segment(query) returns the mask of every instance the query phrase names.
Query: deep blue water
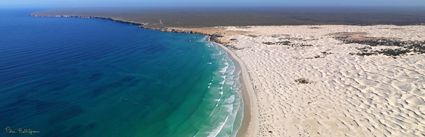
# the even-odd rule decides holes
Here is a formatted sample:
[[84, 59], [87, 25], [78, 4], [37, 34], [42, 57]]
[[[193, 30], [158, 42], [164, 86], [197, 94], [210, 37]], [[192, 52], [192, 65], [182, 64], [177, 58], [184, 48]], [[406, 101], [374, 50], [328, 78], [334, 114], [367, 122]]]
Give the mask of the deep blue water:
[[205, 36], [199, 35], [168, 33], [144, 29], [131, 25], [104, 20], [92, 19], [31, 17], [31, 10], [0, 10], [0, 129], [6, 129], [0, 132], [0, 136], [28, 136], [27, 133], [11, 133], [21, 128], [38, 131], [31, 136], [52, 137], [150, 137], [221, 136], [233, 136], [239, 126], [242, 113], [240, 97], [237, 93], [238, 87], [235, 68], [232, 62], [223, 51], [205, 40]]

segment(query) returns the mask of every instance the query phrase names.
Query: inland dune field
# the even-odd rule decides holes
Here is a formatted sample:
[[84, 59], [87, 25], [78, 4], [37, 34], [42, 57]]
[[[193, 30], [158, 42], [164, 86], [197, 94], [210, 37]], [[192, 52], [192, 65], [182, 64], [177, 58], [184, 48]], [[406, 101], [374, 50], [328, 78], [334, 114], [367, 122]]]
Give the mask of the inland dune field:
[[[419, 16], [406, 16], [418, 19], [392, 20], [401, 24], [393, 25], [378, 25], [386, 22], [376, 22], [368, 23], [382, 14], [372, 14], [356, 25], [348, 23], [352, 21], [341, 18], [334, 19], [330, 16], [323, 14], [321, 26], [307, 21], [311, 20], [317, 22], [313, 16], [300, 16], [292, 19], [307, 19], [300, 24], [299, 20], [286, 22], [285, 17], [281, 20], [269, 22], [249, 22], [258, 17], [253, 15], [240, 17], [232, 20], [241, 22], [227, 22], [223, 20], [213, 20], [210, 24], [202, 25], [206, 16], [196, 16], [187, 22], [198, 22], [199, 26], [184, 22], [186, 14], [178, 13], [182, 16], [163, 16], [158, 25], [156, 18], [145, 18], [131, 14], [114, 14], [66, 12], [37, 13], [41, 16], [62, 15], [89, 17], [98, 17], [132, 23], [136, 22], [147, 28], [173, 32], [196, 33], [209, 35], [212, 41], [219, 43], [232, 56], [239, 66], [242, 72], [241, 82], [245, 112], [242, 125], [237, 136], [268, 137], [306, 136], [330, 136], [334, 137], [349, 136], [355, 137], [386, 136], [402, 137], [425, 136], [425, 25], [405, 25], [421, 22]], [[212, 19], [221, 17], [222, 14], [210, 14]], [[333, 23], [347, 25], [328, 25]], [[272, 17], [282, 15], [275, 13]], [[352, 14], [360, 17], [363, 14]]]
[[182, 31], [191, 31], [217, 35], [217, 40], [228, 48], [241, 60], [250, 76], [251, 83], [254, 89], [254, 102], [250, 105], [256, 105], [251, 120], [251, 126], [258, 130], [250, 131], [250, 136], [366, 136], [425, 136], [425, 26], [399, 26], [387, 25], [365, 26], [335, 25], [315, 25], [313, 26], [262, 26], [201, 28], [193, 29], [173, 28]]

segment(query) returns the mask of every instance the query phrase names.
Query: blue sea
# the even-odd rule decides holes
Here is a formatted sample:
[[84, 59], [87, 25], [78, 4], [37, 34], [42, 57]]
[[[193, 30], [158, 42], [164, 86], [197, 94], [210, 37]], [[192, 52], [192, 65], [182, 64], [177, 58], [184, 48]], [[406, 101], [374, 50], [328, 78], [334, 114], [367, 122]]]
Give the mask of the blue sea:
[[105, 20], [95, 19], [63, 18], [37, 17], [29, 16], [33, 10], [2, 9], [0, 15], [0, 137], [19, 137], [23, 136], [46, 137], [178, 137], [235, 136], [241, 123], [243, 113], [241, 96], [239, 94], [238, 71], [226, 52], [207, 40], [206, 36], [201, 35], [170, 33], [144, 29], [137, 26]]

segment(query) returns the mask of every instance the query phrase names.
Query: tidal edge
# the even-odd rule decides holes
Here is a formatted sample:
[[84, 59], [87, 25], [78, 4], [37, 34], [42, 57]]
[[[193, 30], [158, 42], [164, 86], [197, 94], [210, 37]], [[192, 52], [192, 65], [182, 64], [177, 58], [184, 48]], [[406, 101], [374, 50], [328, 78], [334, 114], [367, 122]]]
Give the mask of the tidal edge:
[[143, 23], [127, 20], [107, 17], [97, 16], [90, 16], [68, 15], [40, 15], [32, 12], [31, 16], [38, 17], [47, 17], [70, 18], [97, 19], [110, 21], [137, 26], [141, 28], [161, 31], [163, 32], [180, 33], [197, 34], [204, 35], [208, 37], [208, 41], [215, 43], [222, 49], [227, 52], [229, 56], [235, 64], [237, 70], [240, 71], [239, 75], [240, 87], [240, 92], [242, 96], [243, 100], [243, 116], [242, 123], [237, 133], [237, 137], [253, 137], [257, 134], [258, 128], [258, 110], [256, 101], [255, 97], [255, 93], [252, 85], [252, 79], [244, 63], [236, 54], [232, 52], [231, 48], [219, 39], [223, 35], [215, 34], [211, 34], [199, 32], [192, 31], [187, 29], [178, 29], [163, 27], [145, 27], [145, 23]]

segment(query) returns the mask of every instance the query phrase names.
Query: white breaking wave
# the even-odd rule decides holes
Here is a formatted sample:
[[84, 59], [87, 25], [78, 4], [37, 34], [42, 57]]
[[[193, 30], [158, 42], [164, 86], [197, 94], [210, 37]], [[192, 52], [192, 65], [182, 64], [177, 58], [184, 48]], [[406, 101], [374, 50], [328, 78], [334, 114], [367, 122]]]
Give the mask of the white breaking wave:
[[218, 99], [215, 99], [216, 104], [213, 111], [209, 114], [211, 119], [216, 119], [216, 127], [209, 129], [207, 136], [210, 137], [218, 137], [216, 136], [225, 137], [232, 137], [236, 136], [237, 129], [240, 125], [240, 123], [235, 123], [236, 121], [240, 121], [238, 115], [240, 115], [242, 102], [239, 93], [239, 89], [238, 74], [236, 74], [236, 66], [226, 52], [219, 48], [218, 45], [214, 45], [213, 42], [211, 45], [218, 50], [216, 54], [213, 54], [213, 56], [219, 58], [222, 67], [219, 70], [216, 75], [221, 79], [216, 82], [211, 82], [211, 86], [210, 84], [209, 87], [213, 91], [217, 91], [216, 94], [219, 94]]
[[210, 123], [200, 127], [201, 129], [196, 133], [195, 137], [202, 137], [206, 136], [211, 137], [232, 137], [236, 136], [237, 131], [240, 126], [240, 122], [242, 118], [241, 113], [239, 113], [243, 111], [241, 96], [239, 94], [239, 84], [238, 75], [236, 71], [236, 67], [234, 63], [227, 53], [216, 44], [211, 42], [212, 43], [208, 43], [208, 47], [215, 51], [211, 55], [215, 60], [207, 64], [218, 64], [220, 68], [215, 72], [214, 77], [208, 84], [208, 88], [211, 95], [216, 97], [215, 99], [211, 99], [210, 102], [214, 104], [212, 110], [209, 114]]

